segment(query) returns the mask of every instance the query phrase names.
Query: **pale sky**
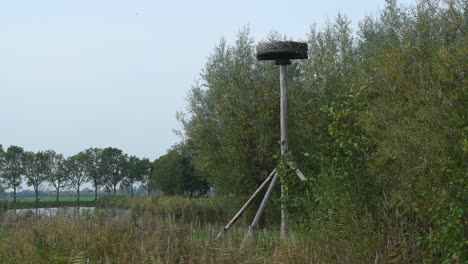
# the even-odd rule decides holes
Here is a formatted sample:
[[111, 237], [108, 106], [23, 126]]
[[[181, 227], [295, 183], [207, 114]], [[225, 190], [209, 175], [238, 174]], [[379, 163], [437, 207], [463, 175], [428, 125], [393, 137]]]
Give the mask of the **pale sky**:
[[[185, 109], [188, 91], [195, 82], [209, 55], [222, 37], [232, 44], [237, 33], [244, 25], [249, 25], [255, 41], [263, 40], [272, 30], [296, 40], [306, 40], [312, 24], [322, 27], [328, 19], [333, 20], [339, 11], [351, 19], [355, 28], [358, 21], [384, 7], [385, 0], [330, 0], [288, 1], [264, 0], [209, 1], [205, 0], [189, 1], [101, 0], [0, 0], [0, 142], [5, 148], [11, 145], [17, 145], [33, 151], [52, 149], [68, 156], [90, 147], [118, 147], [128, 154], [154, 159], [165, 153], [168, 148], [180, 140], [172, 131], [180, 128], [175, 113]], [[416, 2], [411, 0], [399, 1], [405, 4]]]

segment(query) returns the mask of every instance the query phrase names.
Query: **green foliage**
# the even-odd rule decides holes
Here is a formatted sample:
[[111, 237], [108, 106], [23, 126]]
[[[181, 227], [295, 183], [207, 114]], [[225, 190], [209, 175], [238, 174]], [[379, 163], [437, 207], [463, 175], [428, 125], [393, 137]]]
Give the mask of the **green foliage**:
[[24, 153], [23, 162], [25, 172], [26, 182], [28, 186], [32, 186], [35, 192], [36, 196], [36, 202], [38, 199], [39, 185], [48, 179], [50, 179], [50, 176], [57, 172], [57, 168], [58, 164], [55, 162], [58, 162], [57, 155], [54, 151], [50, 150], [45, 151], [40, 151], [36, 153], [27, 151]]
[[101, 163], [102, 161], [101, 168], [101, 172], [104, 179], [105, 184], [108, 191], [113, 191], [113, 195], [115, 195], [118, 184], [121, 183], [124, 178], [124, 168], [127, 162], [127, 155], [124, 154], [122, 150], [115, 148], [109, 147], [102, 150]]
[[4, 164], [2, 176], [2, 183], [7, 187], [13, 189], [14, 193], [14, 202], [16, 202], [16, 195], [17, 189], [19, 189], [22, 182], [22, 178], [21, 177], [24, 173], [24, 166], [23, 161], [24, 153], [24, 149], [20, 147], [11, 145], [13, 146], [9, 146], [4, 154]]
[[278, 73], [273, 65], [259, 64], [254, 57], [254, 44], [247, 28], [239, 33], [235, 45], [229, 47], [223, 39], [209, 58], [205, 68], [202, 73], [202, 79], [192, 88], [189, 100], [189, 110], [181, 119], [184, 126], [186, 135], [191, 140], [197, 155], [193, 157], [195, 165], [206, 177], [215, 188], [218, 194], [246, 194], [254, 189], [275, 166], [272, 156], [278, 137], [271, 138], [272, 131], [279, 131], [279, 125], [276, 121], [276, 107], [280, 104], [276, 98], [279, 90], [271, 88], [277, 86]]
[[225, 199], [218, 197], [198, 197], [191, 199], [180, 196], [143, 196], [130, 198], [123, 196], [107, 196], [99, 199], [97, 207], [104, 209], [108, 208], [131, 209], [138, 215], [151, 214], [157, 216], [163, 216], [170, 215], [176, 219], [189, 224], [198, 221], [202, 223], [215, 223], [222, 222], [229, 218], [232, 214], [236, 213], [237, 208], [233, 205], [229, 199]]
[[47, 257], [47, 253], [49, 249], [49, 246], [46, 240], [45, 236], [46, 236], [44, 232], [35, 228], [33, 228], [33, 236], [34, 244], [37, 254], [42, 258], [46, 259]]
[[80, 192], [81, 186], [85, 183], [86, 179], [86, 156], [84, 152], [81, 152], [77, 154], [68, 158], [64, 162], [64, 170], [67, 176], [67, 179], [71, 187], [77, 191], [77, 200], [80, 200]]
[[[0, 180], [3, 174], [4, 165], [5, 161], [5, 152], [3, 148], [2, 144], [0, 144]], [[1, 183], [1, 179], [0, 182]], [[0, 185], [1, 187], [1, 184]]]
[[468, 193], [467, 172], [455, 171], [449, 168], [443, 168], [449, 174], [447, 186], [442, 187], [438, 186], [433, 186], [431, 190], [420, 192], [420, 201], [414, 203], [414, 210], [430, 220], [429, 226], [425, 226], [421, 236], [419, 238], [420, 244], [425, 246], [426, 253], [435, 257], [443, 259], [445, 263], [451, 263], [459, 259], [465, 259], [468, 257], [464, 249], [468, 245], [468, 241], [463, 232], [466, 225], [466, 206], [468, 203]]
[[131, 188], [131, 196], [133, 196], [134, 184], [138, 181], [142, 181], [147, 173], [150, 165], [148, 160], [141, 160], [135, 156], [129, 156], [123, 164], [123, 173], [124, 177], [121, 183], [121, 187], [126, 188]]
[[[369, 161], [368, 166], [378, 182], [379, 191], [388, 195], [392, 207], [405, 213], [412, 221], [414, 231], [419, 233], [421, 245], [427, 257], [437, 262], [442, 261], [452, 262], [461, 257], [461, 249], [464, 242], [462, 224], [464, 216], [460, 216], [461, 205], [466, 204], [466, 186], [462, 179], [466, 177], [466, 155], [461, 147], [463, 140], [463, 130], [466, 125], [466, 62], [467, 58], [466, 25], [463, 14], [467, 3], [449, 3], [445, 6], [429, 1], [422, 1], [412, 16], [398, 10], [392, 4], [388, 6], [380, 21], [374, 21], [373, 27], [366, 27], [362, 29], [365, 33], [362, 46], [363, 58], [366, 63], [363, 68], [361, 92], [367, 104], [360, 118], [363, 129], [377, 141], [375, 159]], [[388, 39], [384, 43], [392, 45], [381, 45], [381, 38]]]
[[[1, 219], [3, 224], [0, 228], [0, 259], [2, 263], [208, 263], [330, 263], [338, 258], [347, 263], [366, 261], [362, 258], [353, 258], [350, 252], [337, 256], [330, 256], [327, 252], [327, 248], [310, 240], [309, 237], [300, 235], [281, 241], [278, 232], [265, 230], [256, 234], [256, 244], [239, 251], [247, 225], [232, 228], [230, 236], [223, 241], [216, 240], [215, 237], [222, 227], [221, 221], [225, 222], [225, 208], [231, 204], [229, 200], [223, 202], [209, 198], [155, 197], [108, 197], [110, 203], [119, 203], [137, 207], [129, 213], [115, 213], [118, 211], [106, 208], [94, 215], [82, 215], [78, 217], [68, 217], [64, 216], [27, 218], [21, 216]], [[139, 207], [146, 208], [140, 211]]]
[[178, 162], [177, 160], [178, 156], [176, 150], [170, 150], [164, 155], [159, 158], [154, 162], [153, 176], [156, 185], [160, 190], [169, 195], [173, 195], [182, 192], [181, 188], [180, 175], [178, 168]]
[[[321, 259], [297, 258], [304, 262], [459, 263], [467, 259], [467, 179], [468, 127], [467, 116], [468, 78], [467, 1], [420, 0], [414, 7], [400, 7], [396, 0], [388, 0], [386, 6], [377, 16], [364, 18], [356, 32], [351, 31], [349, 20], [342, 14], [322, 29], [312, 28], [308, 38], [310, 59], [288, 65], [290, 152], [279, 157], [279, 107], [278, 70], [276, 66], [255, 60], [254, 43], [247, 28], [240, 31], [234, 45], [221, 40], [210, 56], [188, 99], [188, 111], [178, 114], [183, 126], [184, 141], [171, 149], [151, 166], [149, 161], [126, 156], [116, 148], [104, 149], [93, 162], [86, 163], [86, 154], [81, 153], [69, 158], [65, 166], [74, 179], [104, 179], [108, 189], [116, 191], [116, 185], [131, 186], [138, 180], [148, 189], [156, 187], [168, 194], [204, 194], [209, 186], [213, 186], [216, 194], [238, 202], [250, 194], [276, 166], [281, 175], [281, 182], [289, 195], [284, 201], [304, 241], [321, 246], [314, 254], [321, 255]], [[0, 146], [0, 172], [5, 185], [16, 190], [21, 184], [21, 175], [27, 174], [23, 149], [11, 145], [4, 154]], [[164, 247], [152, 241], [144, 260], [158, 262], [181, 262], [191, 258], [177, 254], [161, 254], [160, 248], [171, 252], [194, 245], [181, 242], [172, 222], [168, 226], [172, 233], [162, 230]], [[119, 226], [126, 232], [109, 235], [93, 229], [109, 240], [133, 236], [137, 230]], [[307, 177], [307, 182], [299, 182], [290, 165], [298, 166]], [[162, 208], [186, 207], [180, 202], [167, 202]], [[110, 248], [91, 251], [96, 255], [114, 254]], [[278, 215], [279, 206], [270, 206], [268, 214]], [[209, 241], [206, 230], [196, 235]], [[285, 39], [273, 33], [267, 40]], [[136, 207], [148, 208], [146, 203], [136, 202]], [[273, 202], [277, 205], [278, 190], [275, 190]], [[72, 181], [79, 192], [80, 182]], [[107, 240], [96, 237], [103, 244], [109, 244]], [[87, 252], [83, 247], [73, 252]], [[244, 258], [232, 256], [239, 262]], [[95, 181], [96, 187], [104, 182]], [[295, 259], [289, 256], [282, 261]], [[279, 246], [274, 251], [283, 252]], [[88, 169], [80, 167], [89, 164]]]
[[140, 166], [141, 172], [140, 177], [140, 181], [148, 193], [149, 194], [152, 188], [153, 189], [154, 187], [154, 182], [152, 178], [153, 165], [154, 164], [149, 161], [150, 160], [145, 158], [140, 160]]
[[[290, 153], [274, 160], [279, 149], [278, 112], [278, 70], [271, 64], [255, 62], [252, 40], [247, 29], [241, 31], [235, 44], [231, 46], [222, 41], [209, 58], [200, 81], [195, 85], [189, 98], [189, 110], [182, 118], [186, 136], [196, 148], [195, 166], [203, 172], [218, 194], [242, 195], [253, 191], [278, 162], [288, 194], [289, 209], [303, 231], [340, 240], [358, 244], [357, 227], [363, 227], [369, 239], [377, 243], [361, 252], [368, 257], [390, 262], [455, 262], [468, 258], [462, 254], [467, 242], [464, 232], [467, 225], [466, 155], [467, 151], [467, 66], [468, 55], [466, 1], [441, 1], [421, 0], [416, 7], [400, 7], [395, 0], [390, 0], [376, 18], [369, 17], [361, 21], [359, 30], [354, 35], [345, 16], [338, 15], [334, 23], [328, 23], [322, 31], [313, 27], [308, 39], [310, 59], [294, 63], [289, 68], [290, 101], [289, 105]], [[296, 163], [308, 178], [307, 183], [299, 183], [290, 168], [289, 163]], [[326, 225], [326, 230], [318, 234], [312, 229]], [[281, 39], [274, 35], [269, 40]]]
[[91, 148], [84, 150], [85, 159], [84, 160], [84, 166], [88, 180], [91, 181], [95, 189], [95, 198], [97, 201], [97, 192], [100, 186], [104, 184], [105, 182], [103, 163], [102, 158], [103, 154], [102, 153], [102, 149], [98, 148]]
[[25, 178], [27, 186], [32, 186], [38, 196], [39, 185], [44, 182], [51, 184], [57, 193], [56, 200], [59, 201], [59, 194], [62, 189], [66, 187], [70, 187], [74, 189], [79, 193], [81, 186], [87, 182], [91, 182], [95, 189], [95, 198], [97, 201], [97, 195], [100, 188], [104, 187], [115, 194], [118, 186], [131, 189], [132, 193], [135, 185], [139, 182], [149, 191], [155, 187], [151, 177], [151, 172], [152, 168], [151, 163], [148, 159], [140, 159], [134, 156], [130, 158], [119, 149], [110, 147], [105, 149], [97, 148], [89, 148], [65, 159], [62, 154], [57, 153], [53, 150], [39, 151], [37, 153], [26, 151], [20, 147], [14, 146], [9, 147], [6, 153], [0, 144], [0, 190], [4, 192], [4, 188], [12, 188], [15, 196]]
[[193, 160], [195, 156], [192, 151], [192, 147], [188, 141], [175, 146], [154, 162], [153, 169], [153, 178], [158, 189], [169, 195], [187, 195], [191, 197], [194, 195], [203, 195], [207, 193], [209, 189], [208, 183], [206, 181], [202, 176], [199, 170], [196, 170], [193, 164]]
[[60, 189], [66, 186], [67, 180], [64, 164], [64, 158], [62, 154], [57, 153], [51, 150], [47, 152], [49, 156], [47, 167], [46, 177], [46, 181], [50, 183], [54, 187], [56, 191], [56, 202], [59, 198]]

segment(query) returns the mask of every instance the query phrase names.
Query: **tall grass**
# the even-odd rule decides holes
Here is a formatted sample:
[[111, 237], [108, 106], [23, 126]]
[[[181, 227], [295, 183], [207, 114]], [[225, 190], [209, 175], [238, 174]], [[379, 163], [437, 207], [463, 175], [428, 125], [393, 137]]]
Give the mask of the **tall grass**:
[[133, 209], [137, 214], [147, 213], [152, 215], [165, 216], [169, 215], [178, 219], [182, 219], [186, 222], [198, 221], [214, 223], [226, 220], [232, 212], [233, 206], [228, 206], [225, 201], [221, 199], [205, 198], [189, 199], [182, 197], [171, 197], [151, 196], [135, 197], [117, 196], [115, 197], [105, 197], [99, 200], [97, 204], [98, 208], [110, 208]]
[[[228, 236], [222, 241], [215, 240], [215, 237], [222, 227], [222, 223], [213, 223], [179, 217], [167, 210], [174, 203], [185, 203], [178, 198], [161, 201], [167, 207], [162, 215], [149, 210], [144, 211], [128, 210], [114, 215], [105, 210], [92, 214], [69, 216], [19, 216], [15, 218], [4, 218], [0, 230], [0, 263], [69, 263], [73, 261], [80, 263], [135, 263], [281, 263], [289, 262], [298, 263], [308, 263], [314, 260], [313, 249], [303, 241], [293, 237], [285, 243], [279, 243], [277, 230], [262, 230], [257, 233], [256, 242], [252, 247], [241, 248], [241, 244], [246, 231], [246, 226], [238, 226], [232, 229]], [[186, 212], [193, 212], [197, 209], [185, 208]]]
[[[177, 219], [181, 219], [186, 222], [199, 221], [203, 223], [227, 223], [233, 215], [237, 212], [248, 197], [238, 197], [234, 199], [231, 197], [215, 197], [197, 198], [189, 199], [184, 197], [176, 196], [169, 197], [167, 196], [140, 196], [136, 197], [118, 196], [107, 196], [98, 200], [96, 206], [100, 208], [112, 208], [131, 209], [139, 213], [145, 212], [150, 214], [164, 216], [169, 214]], [[269, 226], [279, 224], [279, 201], [271, 201], [266, 209], [263, 217], [262, 226]], [[247, 225], [252, 218], [257, 208], [252, 205], [250, 209], [246, 212], [244, 217], [240, 220], [241, 224]]]
[[[279, 228], [276, 222], [265, 226], [256, 232], [254, 242], [243, 247], [242, 243], [246, 232], [249, 218], [245, 217], [231, 229], [223, 241], [214, 239], [234, 210], [229, 208], [229, 200], [205, 198], [191, 200], [179, 197], [118, 197], [99, 200], [99, 209], [94, 212], [81, 215], [67, 215], [47, 216], [21, 215], [5, 217], [0, 216], [0, 263], [378, 263], [418, 261], [407, 256], [400, 257], [399, 249], [407, 247], [413, 243], [406, 240], [399, 227], [385, 228], [401, 239], [383, 241], [370, 222], [358, 218], [352, 226], [335, 226], [317, 225], [310, 229], [292, 233], [287, 240], [279, 240]], [[398, 240], [402, 243], [392, 243]]]

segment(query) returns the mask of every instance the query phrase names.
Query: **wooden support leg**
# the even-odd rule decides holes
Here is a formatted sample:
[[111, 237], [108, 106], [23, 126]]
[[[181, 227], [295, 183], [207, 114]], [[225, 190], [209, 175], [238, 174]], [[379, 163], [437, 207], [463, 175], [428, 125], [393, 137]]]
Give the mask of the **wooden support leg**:
[[244, 245], [250, 241], [253, 237], [253, 233], [254, 229], [258, 227], [258, 223], [262, 214], [271, 195], [276, 183], [279, 176], [279, 174], [275, 173], [273, 178], [267, 190], [259, 208], [250, 226], [247, 234], [243, 242], [243, 246]]
[[237, 221], [247, 208], [248, 208], [255, 198], [266, 185], [272, 178], [276, 173], [276, 169], [274, 169], [270, 174], [264, 181], [257, 189], [243, 206], [229, 222], [217, 236], [216, 239], [222, 239], [233, 224]]

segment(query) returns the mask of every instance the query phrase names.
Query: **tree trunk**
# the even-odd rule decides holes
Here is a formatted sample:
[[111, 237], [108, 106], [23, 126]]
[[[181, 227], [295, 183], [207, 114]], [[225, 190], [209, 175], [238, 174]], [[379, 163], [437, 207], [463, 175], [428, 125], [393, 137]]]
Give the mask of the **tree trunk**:
[[97, 201], [98, 195], [98, 187], [96, 183], [95, 188], [95, 201]]
[[61, 188], [56, 188], [56, 202], [59, 202], [59, 189]]
[[134, 193], [133, 184], [131, 184], [131, 196], [133, 199]]
[[115, 197], [116, 193], [116, 184], [114, 184], [113, 187], [113, 194]]
[[14, 189], [14, 196], [13, 203], [16, 204], [16, 187], [12, 188]]
[[80, 199], [80, 189], [78, 186], [77, 191], [77, 200], [79, 203]]
[[38, 186], [36, 185], [34, 186], [35, 196], [35, 205], [36, 211], [37, 213], [38, 205]]

